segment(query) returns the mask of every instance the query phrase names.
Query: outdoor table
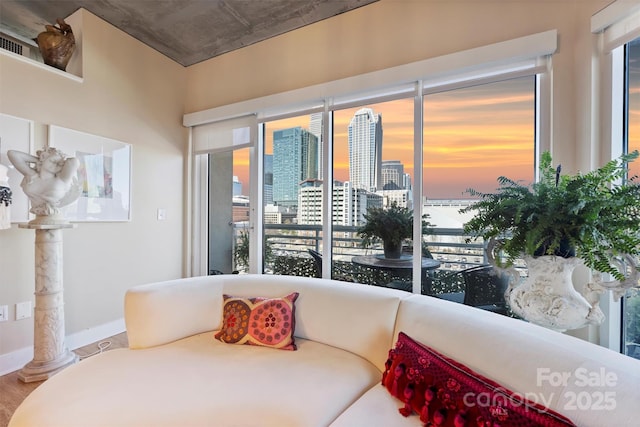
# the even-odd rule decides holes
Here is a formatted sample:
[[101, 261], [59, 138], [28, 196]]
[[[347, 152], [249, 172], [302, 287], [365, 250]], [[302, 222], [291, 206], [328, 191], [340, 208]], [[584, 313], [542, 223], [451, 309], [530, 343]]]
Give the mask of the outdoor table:
[[[353, 264], [376, 270], [380, 270], [398, 273], [399, 276], [411, 278], [411, 274], [413, 266], [413, 255], [407, 254], [403, 254], [399, 259], [393, 259], [385, 258], [383, 254], [369, 255], [355, 256], [351, 259]], [[429, 271], [436, 269], [442, 264], [439, 261], [432, 258], [422, 257], [421, 263], [422, 269], [421, 279], [423, 288], [422, 293], [429, 294], [431, 282], [429, 276]], [[389, 286], [392, 284], [386, 284], [387, 287], [396, 287], [400, 289], [409, 291], [407, 283], [405, 287]]]

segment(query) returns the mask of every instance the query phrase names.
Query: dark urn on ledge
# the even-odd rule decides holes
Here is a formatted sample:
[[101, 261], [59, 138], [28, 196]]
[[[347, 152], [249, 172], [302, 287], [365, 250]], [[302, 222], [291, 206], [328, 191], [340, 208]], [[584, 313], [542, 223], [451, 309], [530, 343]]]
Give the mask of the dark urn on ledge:
[[66, 71], [66, 67], [75, 49], [75, 39], [70, 25], [66, 24], [63, 19], [59, 18], [56, 20], [58, 27], [51, 25], [45, 25], [46, 30], [38, 35], [35, 40], [43, 57], [45, 64], [49, 65], [61, 70]]

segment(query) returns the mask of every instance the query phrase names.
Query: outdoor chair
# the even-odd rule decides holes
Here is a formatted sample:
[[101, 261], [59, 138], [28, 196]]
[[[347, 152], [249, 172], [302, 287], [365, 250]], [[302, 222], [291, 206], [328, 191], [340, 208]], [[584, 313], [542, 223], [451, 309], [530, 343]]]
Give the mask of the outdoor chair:
[[[332, 270], [332, 279], [350, 282], [356, 282], [352, 274], [344, 269], [338, 266], [334, 263]], [[308, 249], [309, 254], [311, 255], [314, 261], [315, 271], [315, 277], [322, 278], [322, 254], [312, 249]]]
[[308, 249], [308, 251], [314, 261], [315, 273], [315, 277], [318, 278], [322, 278], [322, 255], [318, 252], [314, 250], [310, 249]]
[[456, 275], [460, 277], [464, 284], [464, 292], [445, 293], [433, 295], [436, 297], [459, 303], [502, 314], [508, 314], [508, 309], [504, 295], [509, 283], [509, 275], [498, 273], [491, 265], [485, 265], [481, 266], [477, 266], [456, 272], [451, 273], [444, 277], [443, 280], [455, 280]]

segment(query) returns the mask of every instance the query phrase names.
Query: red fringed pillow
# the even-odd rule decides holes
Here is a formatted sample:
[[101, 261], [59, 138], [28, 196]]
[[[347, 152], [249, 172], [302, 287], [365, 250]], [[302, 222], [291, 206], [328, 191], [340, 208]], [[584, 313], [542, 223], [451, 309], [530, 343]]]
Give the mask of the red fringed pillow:
[[420, 420], [428, 426], [452, 426], [456, 427], [471, 426], [547, 426], [551, 427], [564, 426], [575, 426], [569, 419], [541, 405], [527, 399], [476, 373], [464, 365], [437, 352], [429, 347], [415, 341], [401, 331], [396, 344], [390, 351], [381, 382], [393, 396], [401, 400], [405, 405], [398, 410], [402, 415], [408, 416], [415, 412], [420, 416]]
[[295, 320], [295, 302], [299, 294], [295, 292], [281, 298], [266, 298], [262, 297], [246, 298], [223, 295], [224, 300], [223, 307], [223, 316], [221, 330], [215, 334], [215, 338], [226, 343], [255, 345], [287, 350], [297, 350], [294, 340]]

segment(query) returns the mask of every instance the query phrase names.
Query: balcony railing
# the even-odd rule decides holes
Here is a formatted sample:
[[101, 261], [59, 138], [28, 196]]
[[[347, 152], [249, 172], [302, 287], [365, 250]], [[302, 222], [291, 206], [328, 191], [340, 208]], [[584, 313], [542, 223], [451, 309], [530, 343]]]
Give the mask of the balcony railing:
[[[465, 239], [470, 236], [464, 234], [462, 229], [454, 229], [436, 228], [430, 233], [423, 236], [424, 243], [434, 258], [440, 260], [443, 264], [442, 268], [451, 271], [467, 268], [472, 266], [486, 264], [487, 260], [484, 254], [484, 242], [474, 242], [466, 243]], [[323, 243], [322, 234], [322, 229], [321, 225], [264, 224], [265, 233], [274, 253], [279, 255], [300, 256], [307, 253], [309, 248], [321, 252]], [[349, 260], [354, 256], [368, 254], [383, 253], [382, 244], [366, 249], [362, 248], [361, 243], [362, 239], [357, 236], [357, 227], [339, 226], [333, 226], [333, 260]]]
[[[268, 273], [290, 275], [308, 276], [312, 277], [316, 275], [314, 260], [308, 253], [309, 249], [322, 252], [324, 242], [321, 225], [273, 224], [264, 224], [266, 241], [270, 248], [272, 256], [265, 264], [264, 271]], [[461, 291], [462, 283], [442, 283], [439, 278], [451, 276], [449, 273], [488, 263], [485, 255], [485, 244], [482, 240], [466, 242], [468, 236], [460, 229], [436, 228], [423, 236], [423, 253], [428, 251], [431, 257], [440, 261], [442, 266], [430, 273], [430, 278], [434, 281], [429, 285], [432, 293]], [[350, 279], [362, 283], [377, 284], [411, 280], [404, 275], [388, 272], [374, 271], [354, 265], [350, 260], [355, 256], [362, 255], [383, 254], [382, 244], [366, 249], [361, 246], [362, 239], [357, 235], [357, 227], [333, 225], [332, 269], [334, 278]], [[240, 226], [235, 228], [236, 236], [244, 229]]]

